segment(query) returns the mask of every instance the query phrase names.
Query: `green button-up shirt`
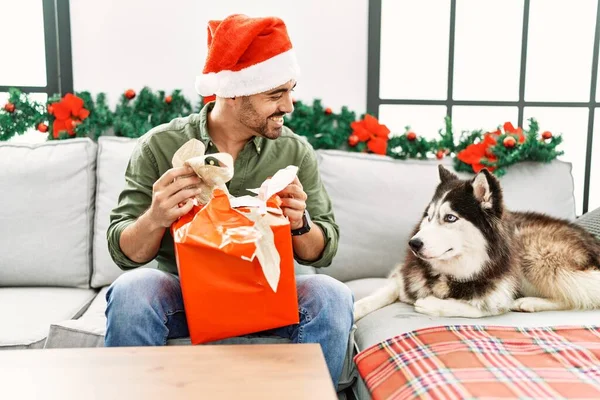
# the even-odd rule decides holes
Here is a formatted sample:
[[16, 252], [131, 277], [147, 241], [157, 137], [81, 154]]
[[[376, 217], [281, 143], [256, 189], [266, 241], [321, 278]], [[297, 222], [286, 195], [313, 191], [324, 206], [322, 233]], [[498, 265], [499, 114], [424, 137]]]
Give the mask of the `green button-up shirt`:
[[[200, 140], [205, 144], [207, 154], [219, 152], [208, 133], [207, 117], [214, 104], [209, 102], [199, 113], [183, 118], [179, 118], [151, 130], [139, 139], [133, 151], [125, 173], [125, 186], [118, 199], [118, 203], [110, 215], [110, 223], [107, 233], [109, 251], [116, 264], [124, 270], [135, 268], [144, 265], [131, 260], [120, 249], [120, 237], [123, 230], [151, 206], [153, 183], [172, 167], [172, 156], [184, 143], [193, 138]], [[298, 177], [307, 195], [307, 210], [313, 223], [321, 227], [325, 236], [325, 248], [319, 259], [312, 262], [307, 262], [296, 257], [299, 263], [316, 267], [328, 267], [337, 251], [339, 238], [339, 228], [335, 221], [331, 201], [321, 180], [315, 153], [307, 141], [284, 126], [282, 134], [278, 139], [272, 140], [261, 137], [255, 137], [246, 144], [235, 161], [233, 178], [228, 184], [228, 189], [233, 196], [251, 195], [246, 189], [258, 188], [266, 178], [274, 175], [276, 171], [290, 165], [299, 166]], [[167, 228], [156, 256], [159, 269], [177, 274], [173, 237]]]

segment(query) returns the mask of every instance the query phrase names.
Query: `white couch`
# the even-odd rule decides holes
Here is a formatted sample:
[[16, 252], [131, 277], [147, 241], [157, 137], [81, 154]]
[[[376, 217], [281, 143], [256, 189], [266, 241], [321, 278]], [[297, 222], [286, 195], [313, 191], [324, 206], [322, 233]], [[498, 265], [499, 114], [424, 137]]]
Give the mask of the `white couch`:
[[[105, 323], [105, 290], [122, 272], [110, 259], [105, 238], [109, 212], [116, 202], [123, 183], [124, 171], [136, 140], [102, 136], [97, 143], [89, 139], [76, 139], [38, 144], [0, 143], [0, 293], [0, 315], [4, 316], [0, 328], [0, 349], [50, 348], [103, 346]], [[333, 201], [336, 219], [341, 229], [340, 246], [332, 266], [318, 270], [297, 265], [297, 273], [325, 273], [345, 282], [359, 299], [382, 285], [388, 272], [403, 258], [409, 233], [429, 200], [438, 181], [437, 161], [393, 160], [381, 156], [333, 151], [318, 151], [321, 175]], [[416, 314], [410, 306], [395, 303], [360, 320], [353, 332], [340, 389], [352, 386], [359, 398], [369, 398], [364, 386], [357, 376], [352, 359], [356, 352], [387, 338], [418, 328], [446, 324], [556, 325], [569, 323], [582, 324], [599, 320], [600, 312], [549, 312], [530, 315], [516, 313], [480, 320], [434, 318]], [[558, 217], [575, 220], [575, 210], [571, 164], [554, 160], [550, 164], [522, 163], [511, 167], [502, 179], [507, 206], [513, 209], [542, 211]], [[223, 341], [229, 343], [283, 340], [252, 336]], [[175, 340], [168, 344], [186, 344], [188, 340]], [[450, 159], [443, 163], [451, 167]]]

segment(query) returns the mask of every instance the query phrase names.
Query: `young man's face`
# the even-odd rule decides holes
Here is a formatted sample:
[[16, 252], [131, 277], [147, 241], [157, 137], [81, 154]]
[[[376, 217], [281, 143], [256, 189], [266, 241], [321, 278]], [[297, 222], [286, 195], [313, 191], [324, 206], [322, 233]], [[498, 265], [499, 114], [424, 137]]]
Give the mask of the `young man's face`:
[[293, 80], [287, 83], [269, 91], [251, 96], [240, 97], [237, 112], [238, 119], [241, 123], [254, 131], [259, 135], [269, 139], [276, 139], [281, 135], [283, 124], [283, 117], [286, 113], [290, 113], [294, 110], [292, 98], [292, 91], [296, 84]]

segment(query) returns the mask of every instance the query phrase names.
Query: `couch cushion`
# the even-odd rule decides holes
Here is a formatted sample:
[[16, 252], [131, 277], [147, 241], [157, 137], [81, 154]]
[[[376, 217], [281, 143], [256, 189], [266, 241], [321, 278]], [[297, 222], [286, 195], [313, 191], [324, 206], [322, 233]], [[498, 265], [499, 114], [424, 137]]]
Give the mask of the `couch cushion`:
[[[109, 214], [117, 204], [119, 195], [124, 186], [124, 176], [129, 159], [137, 140], [128, 138], [114, 137], [100, 137], [98, 141], [97, 172], [96, 205], [96, 211], [94, 227], [93, 254], [93, 270], [91, 282], [92, 287], [99, 288], [110, 284], [123, 272], [112, 260], [109, 253], [106, 235], [109, 223]], [[155, 260], [148, 265], [156, 265]]]
[[[410, 233], [430, 200], [438, 183], [438, 161], [396, 160], [376, 155], [330, 150], [319, 150], [318, 155], [321, 176], [333, 202], [335, 217], [340, 227], [340, 240], [338, 252], [330, 267], [317, 270], [318, 273], [328, 274], [342, 281], [371, 277], [385, 277], [392, 268], [403, 259]], [[550, 163], [519, 163], [509, 168], [507, 174], [501, 178], [507, 207], [514, 210], [534, 210], [569, 219], [575, 219], [575, 206], [571, 164], [555, 160]], [[451, 159], [441, 162], [451, 169]], [[461, 177], [466, 178], [474, 175], [461, 173]]]
[[600, 208], [598, 208], [585, 214], [578, 218], [575, 223], [581, 226], [589, 232], [596, 236], [596, 237], [600, 239]]
[[96, 292], [89, 289], [65, 288], [30, 288], [20, 287], [18, 288], [0, 288], [0, 312], [3, 322], [0, 332], [0, 350], [10, 349], [39, 348], [43, 347], [51, 324], [55, 322], [61, 321], [79, 316], [87, 307], [95, 296]]
[[105, 296], [109, 287], [105, 287], [100, 290], [87, 309], [78, 319], [68, 319], [55, 321], [50, 327], [47, 340], [45, 344], [45, 348], [71, 348], [94, 347], [104, 347], [104, 335], [106, 327], [106, 322], [105, 311], [107, 304]]
[[421, 328], [449, 325], [479, 325], [488, 326], [492, 325], [505, 326], [540, 327], [546, 326], [577, 325], [592, 325], [600, 321], [600, 310], [584, 311], [559, 311], [530, 313], [510, 312], [503, 315], [478, 319], [461, 318], [432, 317], [414, 312], [414, 306], [400, 303], [394, 303], [366, 316], [357, 323], [357, 331], [355, 335], [355, 340], [360, 351], [370, 346], [392, 337]]
[[[594, 325], [600, 318], [600, 310], [588, 311], [565, 311], [530, 313], [521, 313], [511, 312], [504, 315], [479, 319], [431, 317], [414, 312], [414, 306], [400, 303], [395, 303], [369, 314], [356, 323], [357, 327], [355, 334], [356, 351], [359, 352], [377, 343], [395, 336], [418, 329], [442, 325], [491, 325], [531, 327], [569, 325], [575, 324]], [[352, 290], [357, 300], [374, 292], [379, 288], [384, 286], [388, 279], [382, 278], [376, 279], [362, 279], [351, 281], [346, 283]], [[369, 398], [369, 393], [360, 377], [358, 382], [353, 389], [357, 398], [364, 399]]]
[[[106, 298], [106, 293], [109, 287], [107, 286], [100, 290], [85, 312], [77, 319], [71, 319], [54, 323], [50, 326], [50, 332], [45, 347], [50, 348], [93, 347], [100, 347], [104, 346], [104, 337], [106, 329], [106, 318], [105, 313], [107, 305]], [[268, 343], [279, 342], [289, 342], [289, 340], [271, 336], [265, 342], [259, 337], [251, 336], [227, 339], [212, 343], [230, 343], [234, 344], [247, 343], [249, 340]], [[170, 345], [191, 345], [190, 337], [183, 338], [170, 339], [167, 344]]]
[[[389, 338], [418, 329], [436, 326], [451, 325], [478, 325], [487, 326], [491, 325], [506, 326], [537, 327], [575, 325], [595, 325], [600, 319], [600, 310], [588, 311], [563, 311], [528, 313], [511, 312], [503, 315], [478, 319], [431, 317], [416, 313], [413, 306], [399, 303], [395, 303], [366, 316], [357, 323], [357, 330], [355, 334], [355, 340], [358, 352]], [[362, 380], [359, 376], [357, 385], [353, 389], [357, 397], [361, 399], [369, 399], [369, 394]]]
[[91, 265], [92, 222], [94, 211], [96, 144], [86, 137], [38, 144], [14, 143], [0, 143], [0, 187], [4, 189], [0, 199], [0, 239], [3, 245], [0, 267], [0, 286], [59, 286], [89, 288]]
[[[107, 286], [101, 289], [88, 308], [78, 319], [70, 319], [62, 321], [57, 321], [50, 326], [50, 332], [47, 340], [45, 344], [45, 348], [64, 348], [87, 347], [103, 347], [106, 328], [106, 319], [105, 312], [107, 304], [106, 299]], [[263, 343], [289, 343], [289, 340], [272, 336], [251, 336], [226, 339], [213, 343], [224, 344]], [[167, 345], [191, 345], [190, 338], [169, 339]]]
[[354, 280], [345, 282], [347, 286], [351, 289], [352, 293], [353, 293], [355, 302], [373, 293], [378, 289], [384, 286], [387, 282], [387, 278], [366, 278], [362, 279]]

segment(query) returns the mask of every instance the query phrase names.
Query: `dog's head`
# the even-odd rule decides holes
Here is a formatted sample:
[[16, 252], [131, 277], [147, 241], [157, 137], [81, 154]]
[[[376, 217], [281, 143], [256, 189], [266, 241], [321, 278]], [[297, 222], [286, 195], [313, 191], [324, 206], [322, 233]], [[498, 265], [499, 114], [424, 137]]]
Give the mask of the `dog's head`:
[[[485, 168], [472, 179], [462, 180], [440, 165], [439, 170], [440, 181], [431, 202], [427, 206], [421, 221], [409, 242], [410, 249], [416, 257], [426, 261], [439, 272], [446, 273], [465, 278], [474, 274], [485, 261], [487, 248], [493, 230], [502, 217], [503, 207], [502, 191], [498, 180]], [[455, 263], [449, 261], [459, 258], [468, 262], [461, 262], [462, 269], [457, 272]], [[443, 268], [449, 268], [452, 263], [452, 271], [447, 271]]]

